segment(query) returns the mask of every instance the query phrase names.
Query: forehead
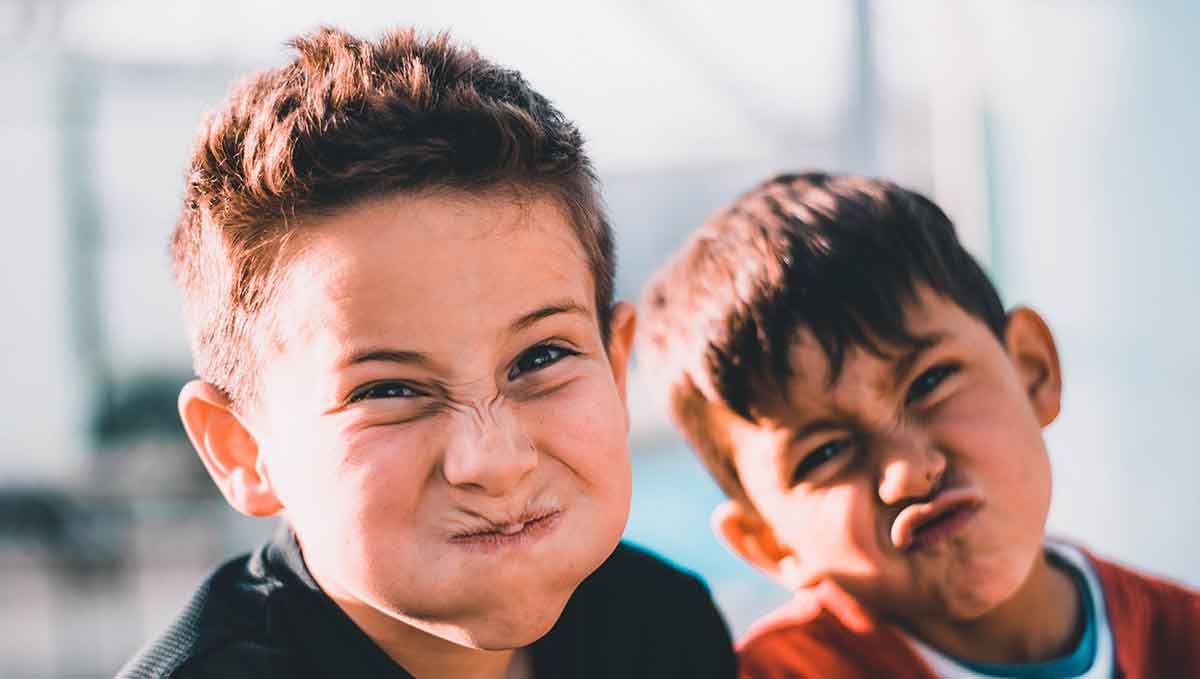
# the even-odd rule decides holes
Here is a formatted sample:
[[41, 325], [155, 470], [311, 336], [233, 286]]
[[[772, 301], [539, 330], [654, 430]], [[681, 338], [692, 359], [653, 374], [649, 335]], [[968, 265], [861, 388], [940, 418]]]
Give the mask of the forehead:
[[875, 340], [878, 353], [863, 345], [851, 344], [846, 347], [840, 370], [835, 375], [829, 357], [812, 331], [806, 327], [798, 328], [789, 350], [788, 360], [791, 373], [776, 388], [763, 388], [758, 410], [768, 425], [783, 414], [794, 415], [797, 410], [818, 410], [853, 409], [855, 404], [886, 396], [902, 386], [903, 379], [923, 352], [950, 346], [963, 350], [989, 350], [997, 343], [985, 324], [967, 313], [954, 302], [920, 285], [912, 300], [904, 305], [904, 329], [921, 343], [910, 346]]
[[436, 350], [439, 343], [468, 344], [486, 331], [494, 331], [546, 300], [569, 300], [594, 312], [593, 283], [583, 250], [557, 201], [535, 196], [520, 198], [507, 194], [473, 196], [452, 193], [417, 196], [395, 196], [365, 204], [308, 226], [296, 245], [276, 300], [277, 334], [286, 341], [319, 336], [336, 343], [373, 340], [404, 343], [408, 349]]

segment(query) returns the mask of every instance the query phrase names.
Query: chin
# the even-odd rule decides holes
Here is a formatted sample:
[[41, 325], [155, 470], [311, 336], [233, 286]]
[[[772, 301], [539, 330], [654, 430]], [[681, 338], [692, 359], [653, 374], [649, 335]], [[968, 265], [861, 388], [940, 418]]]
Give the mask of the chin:
[[568, 597], [562, 597], [561, 601], [553, 603], [545, 602], [535, 608], [525, 608], [489, 615], [487, 619], [468, 623], [462, 627], [462, 638], [457, 643], [473, 648], [490, 651], [515, 649], [527, 646], [535, 642], [550, 631], [562, 613]]
[[955, 592], [946, 597], [945, 607], [946, 616], [952, 620], [967, 621], [979, 619], [996, 608], [1008, 598], [990, 588], [986, 588], [985, 592], [978, 589], [966, 592]]
[[554, 569], [547, 572], [538, 571], [524, 573], [520, 579], [495, 578], [484, 589], [477, 589], [470, 601], [464, 601], [457, 622], [462, 638], [458, 643], [474, 648], [489, 650], [501, 650], [526, 646], [536, 641], [550, 631], [560, 617], [570, 598], [587, 574], [574, 569]]
[[1032, 559], [1023, 559], [1015, 555], [1009, 555], [992, 563], [974, 565], [961, 571], [970, 579], [966, 582], [958, 583], [947, 593], [946, 610], [952, 618], [965, 621], [977, 619], [996, 609], [1014, 597], [1027, 579], [1032, 568]]

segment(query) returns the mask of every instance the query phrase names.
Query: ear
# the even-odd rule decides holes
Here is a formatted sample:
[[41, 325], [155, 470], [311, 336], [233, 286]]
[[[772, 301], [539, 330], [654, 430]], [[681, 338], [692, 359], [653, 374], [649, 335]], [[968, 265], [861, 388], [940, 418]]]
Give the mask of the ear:
[[815, 579], [807, 572], [800, 557], [778, 541], [773, 530], [755, 510], [738, 501], [726, 500], [716, 507], [712, 513], [711, 522], [713, 531], [730, 549], [744, 560], [791, 591], [796, 591], [812, 584]]
[[259, 448], [255, 437], [233, 410], [227, 396], [217, 387], [199, 380], [193, 380], [184, 385], [179, 396], [178, 407], [187, 434], [208, 472], [230, 505], [240, 512], [250, 516], [267, 516], [275, 514], [282, 508], [260, 464]]
[[1041, 426], [1046, 427], [1056, 418], [1060, 410], [1062, 383], [1060, 362], [1052, 333], [1041, 317], [1031, 309], [1020, 306], [1009, 313], [1005, 335], [1007, 351], [1029, 398]]
[[610, 333], [607, 351], [615, 382], [623, 402], [627, 404], [627, 377], [629, 362], [636, 326], [636, 314], [634, 306], [627, 302], [618, 302], [613, 309], [610, 321]]

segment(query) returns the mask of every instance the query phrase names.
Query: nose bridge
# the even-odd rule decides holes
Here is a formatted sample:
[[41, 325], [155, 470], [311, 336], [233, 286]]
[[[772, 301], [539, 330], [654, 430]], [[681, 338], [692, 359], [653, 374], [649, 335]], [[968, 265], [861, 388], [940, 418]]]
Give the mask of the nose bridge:
[[881, 500], [887, 504], [927, 496], [937, 487], [945, 470], [947, 461], [945, 455], [935, 447], [921, 431], [902, 422], [873, 437], [878, 467], [878, 493]]
[[444, 476], [450, 484], [493, 495], [503, 495], [513, 490], [537, 464], [537, 452], [523, 429], [520, 419], [510, 406], [501, 399], [464, 405], [455, 411], [453, 427], [446, 445], [442, 464]]

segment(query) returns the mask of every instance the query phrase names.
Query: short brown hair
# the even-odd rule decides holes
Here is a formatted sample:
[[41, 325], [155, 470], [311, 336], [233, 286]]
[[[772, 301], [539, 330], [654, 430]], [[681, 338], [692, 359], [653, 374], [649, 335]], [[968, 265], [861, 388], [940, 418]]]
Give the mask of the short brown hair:
[[305, 218], [320, 217], [379, 196], [444, 189], [478, 192], [501, 190], [544, 193], [557, 200], [572, 224], [594, 278], [596, 311], [606, 340], [611, 312], [615, 263], [611, 230], [601, 206], [596, 177], [577, 128], [517, 73], [484, 60], [475, 50], [453, 45], [445, 34], [424, 38], [411, 29], [392, 32], [373, 42], [327, 27], [290, 42], [297, 54], [287, 66], [258, 73], [235, 89], [226, 104], [202, 123], [189, 165], [182, 214], [173, 234], [171, 251], [177, 280], [182, 288], [196, 374], [225, 391], [236, 406], [255, 397], [255, 369], [261, 354], [262, 321], [278, 282], [284, 245]]
[[810, 330], [830, 363], [830, 385], [838, 381], [847, 349], [854, 345], [883, 356], [883, 344], [904, 347], [923, 343], [905, 328], [903, 305], [915, 299], [917, 284], [924, 284], [985, 323], [1002, 343], [1007, 319], [999, 295], [983, 270], [958, 241], [953, 224], [936, 205], [923, 196], [886, 181], [849, 176], [809, 173], [779, 175], [757, 186], [710, 219], [648, 285], [641, 308], [639, 350], [666, 386], [673, 418], [727, 495], [745, 500], [731, 456], [708, 421], [716, 406], [752, 422], [765, 389], [780, 389], [791, 372], [789, 353], [800, 327]]

